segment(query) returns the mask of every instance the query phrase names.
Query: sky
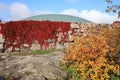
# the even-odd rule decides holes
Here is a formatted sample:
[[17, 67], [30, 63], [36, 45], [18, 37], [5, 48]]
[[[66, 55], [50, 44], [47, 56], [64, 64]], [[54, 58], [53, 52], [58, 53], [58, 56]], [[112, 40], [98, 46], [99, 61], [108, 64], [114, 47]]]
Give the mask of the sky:
[[[120, 21], [120, 19], [117, 18], [117, 13], [106, 13], [105, 10], [106, 8], [109, 4], [103, 0], [0, 0], [0, 18], [3, 22], [4, 21], [21, 20], [32, 16], [44, 14], [64, 14], [71, 15], [83, 18], [91, 21], [97, 23], [113, 23], [115, 21]], [[116, 4], [120, 4], [120, 0], [113, 0], [113, 3]]]

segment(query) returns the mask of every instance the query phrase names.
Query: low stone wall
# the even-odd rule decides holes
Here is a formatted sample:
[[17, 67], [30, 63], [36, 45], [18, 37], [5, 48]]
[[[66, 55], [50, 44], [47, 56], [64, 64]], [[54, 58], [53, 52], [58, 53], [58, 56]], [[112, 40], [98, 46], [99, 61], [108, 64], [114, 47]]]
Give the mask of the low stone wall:
[[[111, 28], [111, 25], [107, 24], [103, 24], [89, 23], [71, 23], [71, 27], [69, 31], [68, 32], [68, 40], [66, 41], [71, 41], [72, 42], [73, 41], [73, 37], [83, 36], [87, 36], [91, 35], [94, 31], [99, 31], [104, 28], [109, 29]], [[55, 35], [59, 36], [58, 37], [58, 41], [55, 45], [55, 43], [50, 43], [49, 47], [46, 49], [53, 48], [57, 48], [57, 49], [61, 48], [65, 48], [66, 47], [68, 42], [64, 42], [60, 43], [58, 42], [62, 40], [60, 40], [63, 34], [61, 33]], [[25, 47], [21, 47], [20, 51], [21, 49], [21, 51], [32, 50], [40, 50], [41, 48], [37, 41], [35, 41], [32, 45], [32, 47], [28, 48], [30, 47], [26, 44], [25, 43]], [[1, 33], [0, 36], [0, 49], [4, 48], [3, 47], [4, 39], [3, 40]], [[6, 51], [11, 51], [12, 48], [10, 48]], [[16, 49], [16, 52], [18, 50], [19, 52], [19, 49]], [[43, 48], [44, 49], [45, 49], [44, 45]]]
[[[72, 38], [76, 37], [80, 36], [78, 37], [83, 36], [90, 36], [91, 34], [95, 34], [100, 31], [100, 30], [104, 28], [109, 29], [111, 29], [111, 25], [109, 24], [102, 24], [88, 23], [71, 23], [71, 28], [69, 32], [68, 31], [69, 35], [69, 41], [73, 41], [74, 39]], [[72, 33], [72, 30], [74, 30], [74, 33]]]
[[[3, 51], [3, 46], [4, 40], [2, 34], [0, 33], [0, 53], [4, 52]], [[1, 31], [1, 25], [0, 27], [0, 31]], [[1, 23], [0, 22], [0, 24], [1, 24]]]

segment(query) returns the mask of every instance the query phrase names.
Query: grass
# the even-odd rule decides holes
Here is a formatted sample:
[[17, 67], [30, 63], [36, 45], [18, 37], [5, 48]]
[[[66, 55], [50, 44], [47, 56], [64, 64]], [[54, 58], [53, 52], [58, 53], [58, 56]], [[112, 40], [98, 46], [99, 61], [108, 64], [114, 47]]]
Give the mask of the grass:
[[61, 49], [52, 49], [48, 50], [40, 50], [32, 51], [36, 54], [47, 54], [58, 51], [61, 51]]
[[10, 53], [8, 54], [19, 55], [23, 55], [21, 56], [29, 55], [33, 55], [42, 54], [40, 55], [44, 54], [48, 54], [58, 51], [62, 51], [62, 49], [57, 49], [51, 48], [53, 49], [45, 50], [40, 50], [30, 51], [18, 52]]

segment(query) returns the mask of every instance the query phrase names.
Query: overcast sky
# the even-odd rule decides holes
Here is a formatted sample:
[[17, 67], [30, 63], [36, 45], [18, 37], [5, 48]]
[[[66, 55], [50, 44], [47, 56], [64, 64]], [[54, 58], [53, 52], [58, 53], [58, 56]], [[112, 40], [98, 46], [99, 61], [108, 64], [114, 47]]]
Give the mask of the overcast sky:
[[[117, 20], [119, 20], [120, 22], [120, 19], [117, 19], [117, 13], [106, 13], [105, 10], [107, 5], [109, 5], [104, 1], [106, 0], [0, 0], [0, 19], [4, 20], [2, 21], [20, 20], [31, 16], [43, 14], [66, 14], [80, 17], [91, 21], [97, 23], [111, 23]], [[120, 4], [120, 0], [113, 0], [115, 4]]]

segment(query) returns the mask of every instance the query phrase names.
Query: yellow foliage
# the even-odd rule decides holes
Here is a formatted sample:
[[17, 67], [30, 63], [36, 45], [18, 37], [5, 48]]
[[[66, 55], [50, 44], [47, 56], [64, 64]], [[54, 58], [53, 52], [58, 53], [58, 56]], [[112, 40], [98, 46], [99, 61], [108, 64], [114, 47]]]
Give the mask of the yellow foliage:
[[[110, 59], [115, 57], [113, 56], [111, 57], [110, 55], [112, 54], [117, 55], [116, 51], [116, 47], [117, 47], [115, 39], [118, 39], [114, 36], [118, 36], [114, 33], [115, 31], [113, 30], [102, 30], [100, 33], [100, 34], [88, 36], [89, 37], [79, 37], [75, 39], [73, 44], [69, 44], [68, 48], [69, 54], [68, 52], [65, 58], [65, 61], [72, 63], [71, 66], [68, 66], [78, 73], [80, 76], [79, 75], [80, 80], [109, 80], [110, 78], [109, 72], [111, 71], [118, 75], [120, 75], [120, 65], [118, 65], [114, 60]], [[110, 61], [111, 60], [113, 61]]]

